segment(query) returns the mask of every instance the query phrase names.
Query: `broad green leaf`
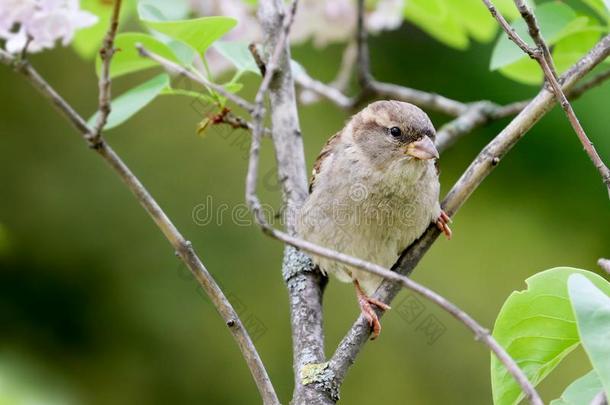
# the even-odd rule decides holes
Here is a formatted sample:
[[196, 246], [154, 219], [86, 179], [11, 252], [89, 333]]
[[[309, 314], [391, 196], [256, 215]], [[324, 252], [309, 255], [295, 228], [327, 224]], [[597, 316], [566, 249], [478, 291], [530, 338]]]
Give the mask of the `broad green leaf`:
[[175, 95], [191, 97], [191, 98], [204, 100], [209, 103], [214, 103], [217, 101], [209, 96], [209, 95], [195, 91], [189, 90], [187, 89], [175, 88], [168, 86], [162, 90], [161, 95]]
[[602, 389], [601, 382], [596, 372], [593, 370], [574, 381], [568, 386], [559, 399], [551, 401], [550, 405], [577, 405], [590, 404], [593, 399]]
[[507, 66], [500, 68], [499, 71], [505, 76], [513, 80], [524, 84], [533, 85], [538, 85], [542, 83], [543, 78], [543, 74], [539, 65], [536, 61], [528, 58], [524, 58]]
[[465, 28], [459, 24], [451, 14], [444, 0], [409, 0], [404, 9], [404, 14], [405, 18], [413, 23], [433, 37], [443, 43], [454, 48], [461, 49], [466, 49], [470, 43]]
[[[106, 125], [104, 129], [111, 129], [120, 125], [130, 118], [139, 111], [151, 102], [165, 89], [169, 86], [169, 76], [166, 74], [161, 74], [121, 95], [111, 102], [112, 109]], [[93, 126], [97, 118], [98, 112], [88, 120], [88, 125]]]
[[229, 17], [216, 16], [212, 17], [203, 17], [195, 19], [175, 21], [161, 21], [143, 20], [143, 23], [149, 28], [162, 33], [176, 40], [183, 42], [201, 54], [204, 54], [209, 46], [228, 32], [236, 25], [236, 20]]
[[[479, 42], [487, 42], [492, 40], [498, 28], [497, 22], [492, 17], [486, 7], [484, 7], [481, 0], [471, 0], [451, 1], [446, 2], [447, 7], [449, 8], [450, 12], [458, 22], [461, 25], [465, 28], [469, 35]], [[512, 8], [514, 9], [514, 4]]]
[[[98, 0], [81, 0], [80, 5], [81, 9], [88, 11], [98, 16], [98, 21], [95, 25], [77, 31], [71, 45], [76, 52], [83, 58], [88, 59], [92, 59], [98, 52], [102, 45], [103, 38], [107, 32], [113, 7], [113, 2], [102, 1]], [[134, 0], [124, 0], [121, 11], [120, 18], [121, 22], [127, 20], [134, 10]]]
[[192, 65], [195, 58], [196, 52], [190, 47], [182, 42], [174, 40], [162, 34], [156, 33], [160, 36], [162, 36], [167, 39], [163, 41], [173, 52], [176, 57], [182, 63], [180, 64], [188, 66]]
[[162, 21], [186, 19], [190, 11], [190, 6], [187, 0], [139, 0], [138, 5], [138, 13], [140, 18], [144, 20]]
[[[586, 28], [582, 25], [590, 20], [586, 17], [581, 17], [574, 20], [566, 30], [566, 34], [562, 34], [561, 39], [558, 40], [553, 48], [552, 53], [556, 69], [559, 74], [563, 73], [589, 51], [594, 45], [600, 37], [601, 27], [589, 24]], [[524, 57], [516, 62], [498, 69], [502, 74], [518, 82], [531, 85], [539, 85], [543, 79], [543, 75], [540, 67], [538, 63], [528, 57]], [[591, 24], [595, 23], [591, 20]]]
[[553, 57], [557, 71], [561, 74], [576, 62], [583, 56], [596, 44], [600, 37], [601, 33], [600, 27], [592, 27], [563, 38], [557, 42], [553, 50]]
[[[110, 67], [110, 76], [115, 77], [153, 67], [158, 66], [156, 62], [148, 58], [140, 56], [135, 45], [139, 43], [149, 51], [172, 61], [179, 62], [171, 49], [165, 44], [150, 35], [142, 33], [122, 33], [117, 35], [115, 42], [115, 46], [118, 50], [113, 57]], [[101, 59], [99, 54], [96, 61], [96, 70], [99, 76], [101, 68]]]
[[[563, 3], [557, 2], [551, 2], [540, 5], [536, 10], [536, 15], [543, 35], [548, 44], [552, 45], [556, 41], [562, 36], [562, 32], [572, 21], [576, 19], [576, 14], [570, 7]], [[502, 33], [493, 50], [490, 65], [490, 70], [495, 70], [513, 63], [519, 60], [527, 57], [521, 49], [511, 41], [508, 38], [506, 34]], [[529, 36], [526, 24], [524, 20], [520, 18], [511, 25], [522, 39], [523, 38], [530, 46], [534, 43]]]
[[[405, 19], [410, 21], [433, 37], [449, 46], [459, 49], [466, 49], [469, 44], [469, 36], [480, 42], [486, 42], [491, 40], [498, 28], [496, 22], [480, 0], [408, 0], [404, 9]], [[515, 18], [519, 14], [512, 0], [496, 0], [495, 5], [504, 15], [510, 18]]]
[[[513, 292], [505, 302], [496, 320], [493, 335], [500, 345], [504, 347], [522, 369], [532, 383], [536, 385], [546, 377], [579, 343], [579, 338], [576, 323], [568, 295], [567, 280], [571, 274], [582, 274], [604, 291], [610, 293], [610, 284], [601, 277], [591, 272], [573, 268], [561, 267], [544, 271], [526, 279], [527, 289], [523, 291]], [[491, 376], [494, 405], [515, 405], [523, 398], [522, 390], [498, 359], [492, 355], [491, 364]]]
[[232, 93], [236, 93], [240, 91], [243, 87], [243, 84], [236, 82], [230, 82], [223, 85], [223, 87], [228, 91]]
[[252, 55], [248, 48], [248, 43], [235, 41], [235, 42], [218, 41], [213, 44], [213, 48], [232, 63], [236, 67], [238, 71], [248, 71], [260, 75], [260, 72]]
[[565, 38], [570, 36], [575, 35], [583, 31], [598, 30], [600, 33], [606, 30], [598, 24], [600, 23], [595, 19], [591, 17], [587, 16], [579, 16], [570, 22], [560, 34], [554, 42], [558, 42]]
[[[161, 22], [182, 19], [187, 17], [189, 11], [188, 4], [185, 3], [185, 0], [178, 0], [174, 6], [174, 0], [140, 0], [138, 4], [138, 15], [141, 20], [145, 20]], [[167, 35], [157, 31], [152, 31], [152, 36], [169, 47], [182, 65], [192, 65], [195, 55], [195, 51], [189, 46], [182, 42], [173, 39]]]
[[[515, 5], [514, 0], [495, 0], [493, 3], [496, 7], [498, 11], [502, 13], [502, 15], [510, 21], [517, 19], [520, 15], [519, 11]], [[525, 0], [525, 3], [533, 10], [537, 12], [536, 3], [532, 0]], [[495, 22], [495, 18], [489, 13], [490, 18]], [[484, 2], [481, 2], [482, 7]]]
[[608, 11], [610, 11], [610, 2], [606, 2], [603, 0], [581, 0], [586, 4], [600, 16], [606, 16], [608, 15]]
[[579, 274], [574, 274], [568, 278], [568, 291], [576, 319], [581, 342], [601, 382], [607, 397], [610, 398], [610, 297], [585, 277]]

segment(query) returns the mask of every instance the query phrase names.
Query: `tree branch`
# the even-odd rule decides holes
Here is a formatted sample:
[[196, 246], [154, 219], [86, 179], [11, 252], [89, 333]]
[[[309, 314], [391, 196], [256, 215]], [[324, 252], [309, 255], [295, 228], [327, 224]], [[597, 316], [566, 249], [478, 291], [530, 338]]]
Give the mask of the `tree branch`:
[[138, 43], [136, 46], [140, 56], [148, 58], [156, 62], [166, 69], [167, 71], [187, 78], [192, 81], [200, 84], [205, 87], [213, 90], [234, 103], [246, 111], [251, 114], [254, 110], [254, 105], [240, 97], [228, 91], [222, 86], [211, 82], [198, 73], [177, 64], [157, 54], [153, 53], [146, 49], [143, 45]]
[[297, 84], [303, 88], [315, 93], [334, 103], [341, 108], [346, 109], [352, 109], [355, 103], [355, 99], [350, 98], [345, 95], [337, 88], [326, 84], [314, 79], [304, 71], [295, 72], [295, 80]]
[[[272, 128], [272, 136], [278, 168], [278, 178], [281, 183], [286, 210], [286, 229], [289, 235], [295, 233], [295, 214], [307, 196], [307, 179], [303, 143], [300, 131], [296, 103], [294, 83], [289, 63], [290, 59], [290, 51], [287, 41], [292, 16], [288, 15], [285, 20], [284, 2], [280, 0], [259, 0], [258, 18], [263, 29], [265, 51], [272, 56], [268, 62], [263, 84], [268, 81]], [[285, 250], [282, 271], [289, 293], [293, 347], [293, 364], [295, 385], [292, 404], [317, 404], [334, 403], [326, 400], [327, 396], [309, 386], [302, 384], [300, 376], [304, 366], [313, 363], [321, 363], [325, 360], [322, 315], [322, 296], [326, 279], [313, 264], [307, 255], [287, 245]], [[254, 214], [254, 218], [259, 222], [265, 218], [257, 209], [256, 186], [260, 137], [257, 130], [253, 136], [246, 189], [246, 199]], [[253, 116], [255, 128], [260, 128], [263, 116]], [[292, 5], [290, 13], [295, 13], [296, 1]], [[259, 93], [264, 95], [265, 88], [262, 84]]]
[[[437, 148], [441, 154], [463, 136], [471, 132], [477, 128], [486, 125], [492, 121], [515, 115], [525, 108], [531, 100], [524, 100], [501, 106], [489, 101], [483, 101], [472, 103], [467, 111], [441, 127], [437, 133], [436, 140]], [[610, 78], [610, 70], [595, 76], [589, 80], [574, 87], [566, 93], [567, 97], [571, 100], [576, 100], [586, 92], [591, 89], [601, 84]]]
[[566, 114], [570, 123], [577, 135], [585, 151], [589, 156], [594, 165], [599, 172], [610, 196], [610, 170], [604, 163], [586, 134], [565, 94], [562, 89], [557, 77], [554, 66], [552, 56], [539, 28], [536, 17], [523, 0], [513, 0], [525, 21], [528, 27], [529, 33], [537, 46], [537, 49], [532, 49], [519, 36], [513, 28], [507, 23], [502, 14], [497, 11], [490, 0], [482, 0], [485, 4], [493, 16], [512, 40], [533, 59], [539, 63], [546, 79], [551, 86], [557, 100]]
[[114, 47], [114, 40], [117, 32], [119, 21], [119, 17], [121, 6], [121, 0], [115, 0], [108, 30], [103, 41], [103, 45], [99, 52], [102, 62], [99, 83], [99, 103], [97, 120], [93, 129], [93, 135], [90, 142], [94, 144], [98, 142], [111, 110], [111, 90], [110, 67], [110, 62], [116, 51]]
[[[356, 60], [357, 54], [356, 41], [350, 41], [346, 46], [342, 54], [341, 64], [334, 80], [328, 84], [323, 83], [312, 78], [304, 70], [295, 72], [295, 80], [303, 89], [299, 97], [301, 104], [310, 104], [319, 101], [321, 96], [326, 98], [331, 97], [333, 102], [345, 109], [351, 108], [354, 100], [350, 99], [343, 95], [349, 84]], [[315, 90], [309, 87], [315, 87]], [[329, 93], [323, 96], [323, 93]]]
[[88, 127], [85, 121], [39, 74], [26, 60], [17, 61], [4, 51], [0, 50], [0, 62], [11, 66], [28, 80], [44, 97], [51, 101], [70, 122], [82, 136], [115, 172], [123, 181], [152, 219], [175, 250], [178, 257], [185, 263], [208, 296], [225, 322], [243, 355], [265, 404], [278, 405], [279, 401], [266, 371], [258, 353], [242, 322], [228, 300], [195, 252], [190, 242], [185, 239], [149, 192], [110, 146], [100, 137], [95, 143], [91, 143], [94, 133], [92, 129]]

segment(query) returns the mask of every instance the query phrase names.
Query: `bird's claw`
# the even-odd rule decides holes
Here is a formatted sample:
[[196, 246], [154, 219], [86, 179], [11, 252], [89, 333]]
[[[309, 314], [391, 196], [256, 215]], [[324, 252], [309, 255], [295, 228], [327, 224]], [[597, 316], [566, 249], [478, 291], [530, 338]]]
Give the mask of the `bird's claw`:
[[374, 305], [384, 311], [392, 308], [390, 306], [375, 298], [367, 296], [360, 287], [358, 282], [356, 280], [355, 282], [358, 301], [363, 316], [367, 319], [368, 323], [372, 330], [371, 340], [375, 339], [379, 336], [381, 329], [381, 325], [377, 314], [371, 305]]
[[442, 209], [439, 217], [436, 222], [436, 224], [440, 231], [445, 235], [448, 240], [450, 240], [452, 236], [452, 232], [449, 226], [449, 224], [453, 222], [452, 221], [450, 217], [449, 217]]

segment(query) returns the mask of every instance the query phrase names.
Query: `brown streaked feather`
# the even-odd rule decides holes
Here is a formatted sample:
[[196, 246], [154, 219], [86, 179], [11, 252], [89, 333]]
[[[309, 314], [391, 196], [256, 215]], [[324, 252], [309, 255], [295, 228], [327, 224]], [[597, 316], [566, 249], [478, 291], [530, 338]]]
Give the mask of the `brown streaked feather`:
[[312, 174], [309, 185], [309, 193], [311, 193], [315, 184], [315, 180], [321, 169], [321, 167], [325, 159], [331, 156], [333, 152], [335, 147], [339, 142], [341, 138], [342, 131], [339, 131], [329, 138], [321, 150], [320, 153], [314, 163], [313, 167]]

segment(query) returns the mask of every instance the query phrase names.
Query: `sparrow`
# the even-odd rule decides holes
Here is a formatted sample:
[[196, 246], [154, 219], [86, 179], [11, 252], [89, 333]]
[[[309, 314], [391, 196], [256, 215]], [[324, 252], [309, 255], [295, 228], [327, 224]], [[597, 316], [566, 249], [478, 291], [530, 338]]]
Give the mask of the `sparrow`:
[[[451, 238], [450, 219], [441, 209], [439, 202], [440, 185], [436, 163], [439, 155], [434, 143], [435, 130], [428, 116], [416, 106], [402, 101], [378, 101], [369, 105], [352, 117], [344, 127], [327, 141], [314, 164], [308, 196], [298, 213], [296, 229], [298, 236], [310, 242], [390, 268], [398, 259], [402, 251], [418, 238], [432, 222], [449, 238]], [[390, 306], [370, 296], [384, 280], [377, 276], [313, 254], [311, 258], [324, 274], [330, 273], [343, 282], [353, 282], [361, 311], [372, 330], [372, 339], [378, 337], [381, 330], [379, 319], [372, 306], [387, 310]]]

